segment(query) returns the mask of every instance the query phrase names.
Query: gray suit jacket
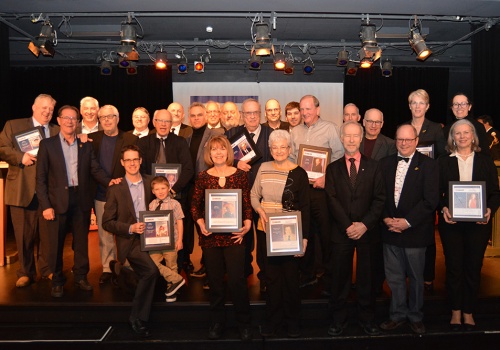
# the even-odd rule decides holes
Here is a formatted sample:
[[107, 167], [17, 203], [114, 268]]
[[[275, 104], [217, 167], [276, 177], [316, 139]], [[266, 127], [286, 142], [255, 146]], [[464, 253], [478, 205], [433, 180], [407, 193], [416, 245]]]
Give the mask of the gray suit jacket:
[[[397, 151], [394, 140], [382, 134], [379, 134], [375, 142], [374, 148], [370, 159], [378, 160], [377, 161], [387, 156], [397, 153]], [[360, 152], [364, 155], [364, 142], [365, 138], [364, 137], [360, 146]]]
[[[218, 128], [210, 129], [207, 127], [204, 133], [197, 153], [195, 165], [195, 177], [202, 171], [207, 170], [208, 166], [204, 160], [204, 150], [207, 143], [210, 139], [216, 136], [224, 134], [224, 128]], [[190, 145], [193, 131], [190, 127], [190, 133], [185, 136], [187, 142], [190, 147]]]

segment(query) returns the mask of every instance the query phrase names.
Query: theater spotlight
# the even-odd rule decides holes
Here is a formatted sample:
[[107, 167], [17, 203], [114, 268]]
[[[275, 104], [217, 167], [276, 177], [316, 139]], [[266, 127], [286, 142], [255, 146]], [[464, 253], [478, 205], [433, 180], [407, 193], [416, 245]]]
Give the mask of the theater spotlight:
[[261, 70], [262, 66], [262, 61], [259, 55], [258, 57], [255, 52], [253, 52], [249, 60], [249, 69], [252, 70]]
[[392, 62], [388, 59], [386, 59], [381, 65], [381, 73], [383, 77], [388, 77], [392, 76], [393, 67], [392, 66]]
[[122, 44], [131, 45], [135, 45], [137, 36], [136, 34], [136, 30], [134, 26], [130, 24], [123, 24], [121, 27], [120, 35]]
[[376, 35], [376, 27], [374, 24], [370, 24], [368, 22], [361, 25], [360, 33], [359, 33], [362, 46], [358, 53], [361, 68], [369, 68], [376, 61], [380, 58], [382, 53], [382, 49], [377, 46]]
[[126, 69], [127, 75], [136, 75], [137, 73], [137, 63], [132, 61], [130, 62], [130, 66]]
[[303, 72], [306, 76], [307, 75], [313, 74], [313, 73], [315, 69], [314, 63], [310, 56], [304, 61], [303, 66]]
[[370, 59], [365, 58], [360, 61], [360, 68], [365, 69], [371, 68], [371, 67], [373, 63]]
[[255, 38], [252, 38], [254, 42], [251, 53], [254, 53], [258, 56], [268, 56], [274, 53], [274, 47], [270, 39], [269, 24], [264, 23], [261, 19], [261, 21], [255, 24], [256, 32]]
[[167, 60], [167, 53], [162, 51], [160, 51], [156, 53], [155, 65], [157, 70], [166, 70], [168, 61]]
[[351, 61], [349, 61], [346, 67], [346, 76], [355, 76], [357, 72], [358, 68], [355, 62]]
[[37, 58], [41, 52], [43, 56], [53, 57], [55, 53], [54, 47], [56, 44], [56, 33], [53, 29], [52, 24], [47, 19], [44, 23], [39, 34], [35, 39], [35, 40], [29, 43], [28, 48]]
[[197, 73], [204, 73], [204, 71], [205, 63], [202, 61], [194, 61], [194, 71]]
[[286, 63], [285, 59], [285, 55], [281, 52], [279, 52], [274, 55], [274, 69], [277, 71], [283, 71], [285, 68]]
[[123, 57], [119, 57], [118, 64], [119, 68], [126, 68], [130, 67], [130, 65], [131, 61], [129, 61], [125, 58]]
[[180, 74], [187, 74], [188, 72], [188, 67], [187, 58], [183, 55], [180, 59], [179, 63], [177, 65], [177, 72]]
[[102, 61], [101, 63], [100, 70], [100, 74], [103, 75], [111, 75], [112, 71], [111, 63], [108, 61]]
[[285, 63], [284, 74], [287, 75], [293, 75], [294, 73], [294, 67], [293, 58], [289, 59], [287, 59]]
[[418, 31], [419, 31], [418, 27], [414, 27], [410, 30], [409, 37], [409, 41], [410, 45], [416, 54], [417, 55], [417, 59], [421, 61], [425, 61], [431, 54], [432, 52], [427, 46], [422, 36]]
[[337, 61], [336, 66], [341, 67], [346, 67], [349, 61], [348, 58], [349, 55], [347, 51], [345, 50], [341, 50], [340, 52], [339, 50], [337, 57]]

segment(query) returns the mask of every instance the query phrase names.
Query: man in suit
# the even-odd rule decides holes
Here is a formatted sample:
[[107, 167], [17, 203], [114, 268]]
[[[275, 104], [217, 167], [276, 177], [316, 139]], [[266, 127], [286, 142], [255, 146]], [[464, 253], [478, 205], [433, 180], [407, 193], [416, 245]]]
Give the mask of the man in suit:
[[101, 169], [93, 151], [91, 143], [83, 143], [77, 138], [75, 133], [80, 113], [76, 107], [65, 105], [59, 109], [57, 119], [60, 126], [59, 134], [41, 141], [38, 156], [36, 172], [36, 191], [44, 219], [46, 220], [49, 242], [50, 268], [53, 273], [51, 296], [56, 297], [62, 297], [65, 278], [63, 271], [63, 251], [65, 239], [70, 222], [72, 227], [74, 259], [73, 272], [75, 285], [82, 290], [90, 291], [94, 288], [88, 283], [87, 276], [89, 269], [88, 246], [88, 230], [90, 222], [90, 215], [95, 194], [91, 189], [90, 176], [94, 177], [101, 185], [106, 186], [110, 183], [110, 177]]
[[[254, 184], [257, 173], [262, 163], [272, 160], [268, 143], [270, 134], [273, 130], [268, 126], [260, 124], [261, 112], [261, 107], [259, 102], [254, 99], [247, 99], [242, 104], [242, 112], [244, 124], [230, 129], [226, 133], [228, 138], [238, 134], [245, 130], [249, 133], [255, 143], [257, 148], [261, 152], [262, 157], [251, 164], [248, 161], [234, 160], [234, 166], [248, 173], [250, 189]], [[258, 274], [260, 281], [261, 291], [265, 291], [265, 267], [267, 259], [267, 254], [265, 242], [265, 232], [256, 229], [257, 237], [257, 263], [260, 270]], [[253, 269], [251, 263], [253, 259], [251, 253], [254, 247], [254, 237], [252, 233], [245, 236], [246, 242], [246, 264], [245, 271], [247, 276], [253, 273]], [[253, 214], [253, 221], [256, 228], [260, 216], [254, 211]]]
[[265, 107], [265, 116], [267, 121], [263, 124], [269, 126], [272, 130], [280, 129], [284, 130], [289, 131], [290, 127], [289, 123], [281, 120], [281, 116], [282, 112], [281, 107], [279, 103], [276, 99], [271, 99], [266, 102]]
[[148, 110], [143, 107], [138, 107], [134, 109], [132, 116], [132, 121], [134, 128], [134, 130], [128, 132], [140, 138], [147, 136], [154, 131], [148, 129], [150, 120], [150, 116]]
[[[422, 334], [426, 331], [423, 322], [424, 268], [426, 247], [434, 241], [434, 230], [435, 212], [439, 199], [439, 182], [438, 165], [436, 161], [416, 151], [418, 140], [417, 131], [413, 126], [406, 124], [399, 127], [396, 133], [396, 146], [399, 153], [383, 158], [380, 162], [386, 189], [386, 200], [383, 214], [382, 237], [386, 280], [392, 292], [389, 319], [379, 326], [384, 330], [394, 330], [409, 320], [411, 329], [417, 334]], [[407, 305], [407, 293], [409, 301]]]
[[500, 140], [500, 135], [497, 129], [493, 127], [493, 119], [488, 115], [484, 115], [475, 119], [479, 122], [484, 125], [488, 138], [488, 143], [491, 153], [493, 160], [500, 160], [500, 145], [499, 138]]
[[374, 323], [375, 307], [375, 296], [373, 288], [373, 273], [374, 261], [373, 250], [380, 239], [379, 222], [385, 202], [385, 189], [380, 168], [377, 162], [366, 157], [360, 153], [359, 149], [363, 135], [363, 127], [355, 121], [347, 121], [340, 127], [340, 136], [345, 152], [345, 156], [328, 165], [326, 172], [325, 189], [327, 194], [330, 213], [333, 218], [333, 222], [331, 238], [332, 242], [331, 268], [332, 274], [331, 308], [333, 321], [327, 332], [333, 337], [342, 334], [347, 324], [347, 299], [351, 288], [353, 259], [354, 251], [356, 251], [356, 290], [358, 305], [358, 322], [367, 335], [377, 335], [381, 332]]
[[77, 134], [88, 134], [102, 130], [102, 127], [99, 123], [98, 118], [99, 104], [98, 100], [92, 97], [88, 96], [83, 98], [80, 102], [80, 113], [82, 117], [81, 121], [78, 123], [76, 131]]
[[343, 113], [343, 122], [352, 121], [360, 122], [361, 116], [359, 112], [359, 108], [353, 103], [349, 103], [344, 106]]
[[120, 161], [125, 170], [125, 176], [120, 183], [109, 188], [103, 216], [103, 223], [104, 229], [115, 234], [118, 251], [118, 261], [112, 261], [110, 265], [115, 278], [120, 272], [122, 265], [128, 260], [138, 278], [138, 283], [133, 300], [131, 313], [129, 317], [129, 323], [135, 333], [147, 338], [150, 334], [146, 324], [149, 318], [156, 282], [159, 275], [158, 269], [148, 253], [141, 251], [140, 235], [144, 234], [145, 223], [139, 221], [139, 211], [146, 211], [152, 198], [151, 183], [152, 176], [140, 175], [140, 165], [142, 161], [138, 147], [134, 145], [129, 145], [122, 148]]
[[220, 118], [221, 112], [219, 103], [214, 101], [208, 101], [205, 105], [206, 112], [207, 118], [207, 126], [209, 129], [218, 128], [223, 128]]
[[183, 123], [185, 114], [184, 113], [184, 108], [180, 103], [174, 102], [168, 106], [167, 110], [170, 112], [172, 120], [171, 130], [174, 134], [185, 138], [192, 132], [191, 127]]
[[363, 120], [363, 125], [365, 129], [365, 135], [363, 138], [360, 148], [360, 152], [367, 157], [375, 160], [379, 160], [385, 157], [396, 153], [397, 152], [394, 140], [380, 133], [383, 126], [383, 114], [380, 110], [373, 108], [366, 111]]
[[221, 110], [221, 122], [226, 131], [230, 129], [239, 125], [240, 121], [240, 113], [238, 109], [238, 107], [235, 103], [231, 101], [227, 101], [222, 105]]
[[0, 135], [0, 159], [7, 162], [9, 166], [5, 189], [5, 204], [10, 206], [10, 212], [18, 251], [19, 265], [16, 284], [17, 287], [26, 287], [36, 279], [35, 245], [39, 238], [42, 248], [39, 252], [39, 266], [42, 277], [47, 277], [51, 274], [47, 264], [47, 251], [46, 240], [41, 239], [39, 233], [44, 227], [38, 200], [35, 194], [35, 180], [37, 155], [20, 151], [16, 144], [14, 135], [38, 127], [43, 127], [42, 137], [46, 138], [56, 135], [59, 131], [59, 127], [50, 123], [56, 102], [50, 95], [42, 94], [37, 96], [32, 107], [33, 117], [7, 121]]
[[[93, 140], [92, 144], [94, 152], [101, 168], [105, 171], [108, 176], [113, 179], [122, 177], [125, 173], [124, 169], [120, 162], [121, 150], [126, 145], [136, 144], [138, 138], [130, 133], [126, 133], [118, 129], [119, 117], [119, 112], [115, 106], [109, 105], [102, 106], [98, 113], [98, 117], [103, 130], [90, 134], [89, 137]], [[99, 245], [99, 249], [103, 270], [98, 282], [101, 284], [111, 280], [112, 274], [109, 266], [109, 262], [116, 259], [116, 250], [115, 241], [113, 235], [102, 228], [102, 217], [104, 210], [104, 206], [106, 199], [106, 194], [108, 187], [93, 183], [97, 188], [94, 204], [95, 206], [95, 213], [98, 225]]]

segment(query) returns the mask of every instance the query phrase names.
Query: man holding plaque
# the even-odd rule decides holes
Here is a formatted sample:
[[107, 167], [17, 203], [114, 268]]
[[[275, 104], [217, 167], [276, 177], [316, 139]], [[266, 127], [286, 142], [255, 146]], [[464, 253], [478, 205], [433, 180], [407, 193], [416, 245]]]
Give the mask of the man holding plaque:
[[[59, 131], [59, 127], [50, 123], [56, 102], [50, 95], [42, 94], [37, 96], [32, 107], [33, 117], [7, 121], [0, 135], [0, 159], [10, 164], [6, 179], [5, 198], [5, 204], [10, 206], [10, 210], [20, 265], [17, 274], [18, 279], [16, 283], [16, 287], [25, 287], [35, 280], [36, 275], [35, 250], [35, 244], [39, 237], [39, 231], [45, 227], [35, 192], [36, 162], [38, 155], [21, 151], [17, 144], [16, 135], [23, 132], [31, 130], [38, 126], [42, 128], [42, 137], [46, 138], [56, 135]], [[42, 248], [39, 253], [39, 267], [42, 277], [48, 277], [50, 274], [45, 257], [47, 252], [45, 244], [46, 240], [41, 242]]]
[[326, 173], [325, 190], [327, 194], [330, 213], [333, 218], [333, 224], [331, 233], [332, 249], [330, 268], [332, 272], [331, 306], [332, 310], [333, 322], [328, 331], [329, 335], [336, 336], [342, 334], [347, 324], [347, 299], [351, 289], [353, 259], [354, 251], [356, 251], [356, 290], [358, 305], [358, 323], [367, 335], [378, 335], [380, 332], [374, 321], [375, 310], [374, 277], [373, 273], [375, 260], [374, 249], [379, 246], [375, 244], [380, 240], [379, 223], [385, 200], [385, 190], [381, 171], [377, 162], [361, 154], [359, 149], [363, 136], [363, 127], [355, 121], [345, 121], [340, 130], [340, 137], [345, 150], [345, 156], [327, 166]]

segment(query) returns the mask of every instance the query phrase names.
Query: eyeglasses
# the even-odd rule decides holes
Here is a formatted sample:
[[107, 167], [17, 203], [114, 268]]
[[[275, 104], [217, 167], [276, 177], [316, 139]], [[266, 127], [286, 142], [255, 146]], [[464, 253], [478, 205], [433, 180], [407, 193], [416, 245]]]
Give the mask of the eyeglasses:
[[140, 158], [135, 158], [131, 159], [123, 159], [123, 162], [127, 164], [136, 163], [138, 163], [140, 160]]
[[379, 126], [384, 122], [382, 121], [366, 120], [365, 118], [364, 122], [368, 124]]
[[272, 109], [266, 109], [266, 112], [271, 113], [271, 112], [275, 112], [276, 113], [280, 111], [280, 110], [279, 108], [276, 108]]
[[260, 115], [260, 111], [250, 111], [248, 112], [242, 112], [242, 114], [246, 117], [258, 116]]
[[172, 120], [168, 120], [154, 119], [155, 122], [159, 124], [167, 124], [172, 123]]
[[271, 150], [274, 152], [281, 151], [285, 151], [290, 147], [288, 146], [283, 146], [277, 147], [273, 146], [272, 148], [271, 146]]
[[65, 122], [69, 122], [78, 121], [79, 119], [79, 118], [75, 116], [76, 117], [70, 116], [62, 116], [58, 117], [60, 118]]
[[459, 108], [459, 107], [463, 108], [468, 106], [470, 104], [467, 102], [463, 102], [459, 103], [453, 103], [452, 106], [454, 108]]
[[112, 120], [113, 118], [117, 117], [117, 115], [111, 114], [110, 115], [100, 116], [99, 115], [99, 120], [104, 120], [104, 121], [108, 120]]
[[397, 138], [396, 139], [395, 138], [396, 142], [401, 143], [410, 143], [416, 140], [416, 138], [411, 139], [407, 139]]

